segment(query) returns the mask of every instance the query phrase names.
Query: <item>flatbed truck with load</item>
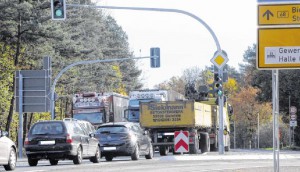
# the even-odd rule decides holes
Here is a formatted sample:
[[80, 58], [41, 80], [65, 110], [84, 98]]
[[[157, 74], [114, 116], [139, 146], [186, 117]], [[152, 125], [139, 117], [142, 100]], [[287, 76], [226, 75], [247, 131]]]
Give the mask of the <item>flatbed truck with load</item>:
[[142, 90], [134, 90], [129, 92], [129, 103], [128, 107], [125, 111], [124, 113], [127, 120], [127, 121], [132, 122], [139, 122], [140, 118], [140, 103], [145, 102], [153, 102], [170, 101], [174, 101], [180, 99], [184, 99], [184, 95], [181, 94], [173, 90], [169, 90], [151, 89], [146, 89]]
[[[194, 100], [184, 100], [182, 101], [151, 102], [142, 103], [140, 109], [141, 112], [140, 121], [141, 126], [145, 128], [150, 134], [153, 142], [153, 146], [158, 146], [159, 148], [160, 155], [166, 155], [171, 149], [174, 153], [174, 131], [189, 131], [189, 153], [193, 154], [202, 153], [210, 151], [216, 151], [218, 147], [219, 107], [210, 101], [195, 102]], [[233, 111], [228, 109], [226, 104], [223, 110], [224, 122], [224, 135], [223, 133], [225, 150], [226, 152], [230, 149], [229, 113]]]

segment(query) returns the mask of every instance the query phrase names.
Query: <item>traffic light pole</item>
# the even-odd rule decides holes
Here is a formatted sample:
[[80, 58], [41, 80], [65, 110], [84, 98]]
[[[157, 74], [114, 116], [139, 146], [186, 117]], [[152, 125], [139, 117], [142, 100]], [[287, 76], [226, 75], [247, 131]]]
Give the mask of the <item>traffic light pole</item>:
[[[219, 145], [218, 148], [219, 154], [224, 154], [224, 127], [223, 129], [224, 125], [224, 118], [223, 114], [224, 100], [223, 100], [224, 98], [223, 93], [220, 95], [218, 95], [219, 114], [219, 123], [218, 144]], [[223, 67], [222, 67], [218, 69], [219, 77], [222, 78], [223, 78]]]

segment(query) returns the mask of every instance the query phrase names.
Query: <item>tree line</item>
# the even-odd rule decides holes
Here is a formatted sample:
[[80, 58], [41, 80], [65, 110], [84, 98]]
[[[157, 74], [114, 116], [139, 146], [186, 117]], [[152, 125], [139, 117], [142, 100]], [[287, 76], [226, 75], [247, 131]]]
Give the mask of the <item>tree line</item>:
[[[0, 82], [0, 115], [1, 129], [9, 131], [12, 138], [16, 141], [18, 125], [18, 116], [15, 112], [15, 70], [37, 70], [42, 69], [42, 58], [49, 55], [52, 60], [52, 76], [56, 76], [63, 68], [75, 62], [85, 60], [106, 59], [128, 57], [133, 57], [133, 53], [130, 49], [127, 35], [111, 16], [103, 10], [91, 8], [67, 7], [67, 19], [63, 21], [51, 21], [50, 0], [0, 0]], [[228, 66], [229, 81], [223, 85], [227, 99], [234, 107], [234, 114], [231, 118], [232, 126], [235, 130], [236, 146], [242, 148], [257, 147], [258, 119], [260, 123], [261, 146], [268, 147], [272, 146], [272, 109], [271, 102], [272, 98], [271, 71], [257, 70], [256, 65], [256, 45], [254, 44], [245, 51], [243, 58], [246, 64], [240, 65], [239, 71], [232, 67]], [[126, 94], [131, 90], [143, 88], [143, 84], [139, 78], [141, 71], [134, 60], [120, 62], [91, 64], [74, 67], [61, 77], [56, 87], [56, 93], [60, 96], [56, 104], [56, 112], [58, 120], [70, 114], [71, 95], [78, 92], [87, 91], [95, 91], [104, 92], [111, 91]], [[280, 121], [281, 141], [282, 145], [288, 145], [289, 113], [289, 103], [299, 109], [300, 70], [280, 70], [280, 94]], [[186, 84], [193, 82], [197, 87], [204, 84], [211, 84], [213, 80], [213, 73], [209, 67], [202, 69], [196, 67], [186, 69], [181, 76], [175, 76], [164, 82], [158, 84], [155, 88], [171, 89], [184, 94]], [[32, 123], [40, 119], [50, 119], [50, 113], [24, 113], [24, 136]], [[95, 5], [89, 0], [68, 0], [68, 3]], [[296, 145], [300, 145], [300, 127], [295, 127], [295, 139]]]

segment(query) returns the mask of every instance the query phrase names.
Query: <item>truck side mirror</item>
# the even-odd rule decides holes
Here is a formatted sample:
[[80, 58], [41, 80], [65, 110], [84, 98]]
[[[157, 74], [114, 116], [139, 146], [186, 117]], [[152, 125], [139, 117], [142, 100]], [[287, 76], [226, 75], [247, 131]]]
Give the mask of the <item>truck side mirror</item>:
[[128, 120], [128, 109], [127, 109], [125, 110], [124, 111], [124, 119]]
[[233, 115], [233, 108], [229, 103], [227, 107], [229, 115]]
[[148, 130], [144, 130], [144, 135], [148, 135], [149, 133], [149, 131]]

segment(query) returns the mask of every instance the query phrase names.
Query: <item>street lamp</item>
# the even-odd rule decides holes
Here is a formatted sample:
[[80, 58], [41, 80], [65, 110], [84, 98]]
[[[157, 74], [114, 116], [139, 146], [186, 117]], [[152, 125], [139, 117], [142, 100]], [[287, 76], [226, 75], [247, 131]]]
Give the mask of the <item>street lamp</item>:
[[258, 112], [257, 121], [257, 132], [258, 144], [257, 142], [258, 146], [258, 150], [259, 148], [259, 114]]

